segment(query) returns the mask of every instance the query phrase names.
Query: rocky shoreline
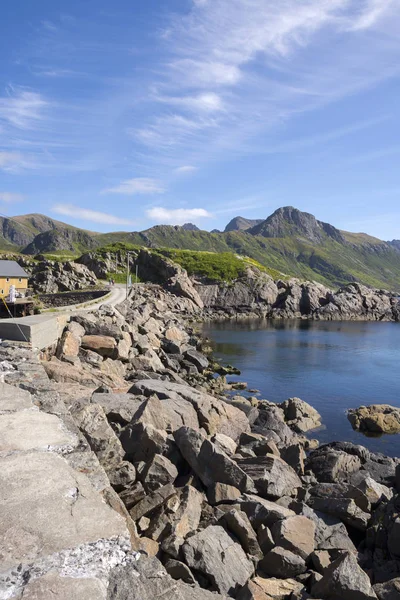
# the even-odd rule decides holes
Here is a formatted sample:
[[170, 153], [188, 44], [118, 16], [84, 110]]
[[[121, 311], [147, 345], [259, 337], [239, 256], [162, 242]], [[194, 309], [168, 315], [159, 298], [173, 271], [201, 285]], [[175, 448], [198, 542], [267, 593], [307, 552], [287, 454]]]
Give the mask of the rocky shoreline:
[[0, 599], [36, 600], [47, 598], [97, 600], [305, 600], [309, 598], [324, 600], [392, 600], [400, 595], [400, 459], [392, 459], [350, 443], [332, 443], [319, 447], [311, 433], [320, 423], [319, 413], [304, 401], [293, 397], [280, 405], [233, 393], [222, 372], [203, 351], [205, 346], [194, 325], [204, 315], [203, 300], [182, 272], [169, 275], [167, 289], [154, 284], [139, 286], [129, 300], [114, 308], [105, 305], [93, 313], [73, 315], [56, 348], [40, 354], [13, 344], [0, 344], [0, 362], [3, 380], [0, 407], [0, 497], [2, 516], [0, 530]]

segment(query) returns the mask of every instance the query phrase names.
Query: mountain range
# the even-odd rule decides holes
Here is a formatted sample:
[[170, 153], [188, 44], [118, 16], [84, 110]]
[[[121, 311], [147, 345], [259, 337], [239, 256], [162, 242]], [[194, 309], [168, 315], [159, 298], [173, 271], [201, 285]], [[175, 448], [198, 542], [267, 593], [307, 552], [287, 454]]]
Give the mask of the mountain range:
[[180, 226], [161, 225], [139, 232], [125, 232], [101, 233], [83, 230], [39, 214], [33, 214], [0, 219], [0, 250], [18, 252], [31, 255], [51, 253], [77, 255], [87, 251], [115, 243], [126, 243], [154, 248], [158, 247], [217, 252], [232, 252], [252, 258], [264, 265], [291, 276], [318, 281], [332, 285], [341, 285], [355, 280], [374, 287], [400, 290], [400, 240], [386, 242], [363, 233], [352, 233], [340, 230], [329, 224], [318, 220], [312, 215], [291, 207], [281, 207], [266, 219], [253, 220], [237, 217], [228, 224], [224, 232], [207, 232], [190, 223]]

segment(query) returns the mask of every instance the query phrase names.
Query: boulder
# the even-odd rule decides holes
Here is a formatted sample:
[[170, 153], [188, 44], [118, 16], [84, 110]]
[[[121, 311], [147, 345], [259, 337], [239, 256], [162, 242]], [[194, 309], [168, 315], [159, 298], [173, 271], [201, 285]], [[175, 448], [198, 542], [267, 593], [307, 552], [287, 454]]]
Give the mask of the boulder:
[[111, 337], [107, 336], [95, 335], [85, 335], [82, 339], [82, 347], [97, 353], [104, 357], [111, 357], [115, 356], [117, 344], [115, 339]]
[[267, 575], [271, 577], [277, 577], [283, 579], [295, 577], [306, 572], [307, 569], [305, 561], [301, 557], [294, 553], [281, 547], [276, 547], [266, 554], [259, 564], [259, 568]]
[[74, 414], [75, 421], [87, 440], [91, 448], [96, 454], [103, 467], [107, 470], [114, 469], [123, 459], [125, 453], [118, 438], [108, 422], [104, 411], [101, 406], [95, 404], [91, 404], [86, 406], [80, 411]]
[[107, 600], [228, 600], [228, 596], [211, 593], [198, 587], [192, 587], [182, 582], [173, 580], [168, 574], [158, 559], [141, 556], [138, 560], [131, 560], [126, 564], [115, 567], [111, 573], [107, 593]]
[[190, 403], [196, 412], [199, 424], [211, 435], [215, 433], [221, 433], [231, 437], [234, 441], [238, 440], [242, 432], [250, 430], [249, 422], [243, 412], [228, 404], [219, 400], [203, 391], [193, 388], [189, 386], [166, 381], [152, 380], [142, 380], [135, 382], [130, 391], [133, 393], [148, 396], [156, 395], [162, 401], [168, 400], [173, 401], [185, 401]]
[[385, 433], [392, 434], [400, 432], [400, 409], [387, 404], [377, 405], [363, 406], [356, 409], [352, 409], [348, 411], [347, 415], [353, 429], [364, 432], [379, 434]]
[[400, 597], [400, 577], [391, 580], [384, 583], [374, 585], [374, 590], [379, 600], [398, 600]]
[[248, 560], [241, 546], [234, 541], [221, 526], [211, 526], [189, 538], [182, 547], [183, 555], [188, 566], [204, 576], [209, 583], [210, 589], [222, 593], [233, 595], [240, 587], [244, 586], [253, 574], [254, 570], [252, 562]]
[[315, 546], [315, 534], [316, 526], [311, 520], [303, 516], [293, 516], [277, 522], [273, 525], [271, 531], [275, 544], [298, 555], [305, 561], [314, 550]]
[[319, 482], [326, 483], [333, 483], [343, 481], [347, 479], [354, 473], [360, 470], [362, 463], [358, 456], [334, 449], [329, 446], [324, 446], [312, 452], [308, 458], [307, 465], [313, 472]]
[[321, 425], [321, 415], [309, 404], [298, 398], [290, 398], [280, 405], [284, 412], [286, 422], [295, 432], [302, 433], [316, 428]]
[[235, 502], [241, 495], [240, 490], [232, 486], [218, 482], [209, 486], [207, 492], [208, 499], [209, 503], [213, 506], [223, 503]]
[[199, 432], [187, 427], [183, 427], [174, 432], [174, 439], [182, 455], [187, 462], [206, 487], [211, 486], [215, 483], [223, 483], [235, 487], [241, 491], [249, 491], [253, 489], [253, 484], [251, 480], [241, 468], [235, 462], [222, 452], [217, 450], [213, 443]]
[[332, 515], [340, 519], [344, 523], [361, 531], [366, 531], [370, 517], [370, 514], [363, 511], [358, 507], [353, 499], [349, 498], [314, 498], [312, 501], [312, 505], [315, 510]]
[[302, 487], [301, 481], [295, 471], [281, 458], [271, 454], [266, 456], [242, 459], [238, 459], [237, 463], [240, 468], [253, 480], [257, 490], [260, 495], [266, 497], [279, 498], [283, 496], [289, 496], [296, 495], [298, 488]]
[[244, 494], [240, 503], [241, 509], [246, 513], [250, 520], [254, 529], [257, 531], [260, 526], [263, 525], [270, 527], [278, 521], [295, 515], [294, 511], [291, 510], [276, 503], [251, 494]]
[[161, 506], [170, 498], [176, 493], [174, 486], [172, 484], [168, 484], [163, 487], [158, 489], [141, 500], [130, 510], [130, 514], [131, 518], [135, 521], [139, 520], [141, 517], [146, 516], [151, 513], [157, 508]]
[[292, 594], [304, 590], [303, 584], [293, 579], [282, 579], [272, 578], [256, 577], [245, 587], [254, 595], [249, 595], [248, 591], [241, 591], [238, 596], [238, 600], [285, 600], [292, 598]]
[[226, 527], [239, 541], [246, 554], [258, 561], [263, 557], [257, 538], [257, 536], [245, 512], [233, 509], [232, 511], [226, 512], [222, 518], [222, 522]]
[[141, 480], [147, 492], [152, 492], [170, 483], [173, 483], [178, 476], [178, 471], [175, 465], [166, 457], [159, 454], [156, 454], [146, 466], [144, 470], [141, 474]]
[[186, 360], [195, 365], [199, 372], [202, 372], [209, 367], [209, 363], [208, 359], [204, 355], [197, 351], [192, 349], [190, 349], [184, 352], [184, 356]]
[[355, 556], [350, 553], [346, 553], [333, 562], [324, 572], [322, 579], [313, 586], [312, 593], [315, 598], [321, 597], [327, 600], [339, 600], [376, 600], [377, 597], [372, 587], [368, 576], [360, 567]]
[[360, 481], [357, 485], [358, 489], [364, 494], [368, 501], [372, 506], [376, 506], [379, 502], [384, 501], [389, 501], [393, 496], [393, 491], [388, 487], [377, 482], [371, 477], [367, 476]]

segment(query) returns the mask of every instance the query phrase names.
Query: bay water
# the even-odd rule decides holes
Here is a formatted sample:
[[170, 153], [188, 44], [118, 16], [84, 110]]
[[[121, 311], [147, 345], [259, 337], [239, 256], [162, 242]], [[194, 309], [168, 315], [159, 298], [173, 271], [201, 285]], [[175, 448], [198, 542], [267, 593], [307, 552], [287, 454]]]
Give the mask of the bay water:
[[255, 388], [260, 391], [258, 397], [279, 403], [290, 397], [299, 397], [314, 406], [322, 416], [323, 427], [310, 433], [310, 436], [324, 443], [332, 441], [350, 441], [365, 446], [372, 451], [400, 457], [400, 434], [370, 437], [353, 430], [346, 416], [347, 409], [370, 404], [390, 404], [400, 408], [400, 324], [376, 322], [322, 322], [295, 320], [279, 321], [248, 320], [211, 323], [203, 325], [203, 335], [211, 339], [216, 359], [223, 365], [230, 364], [241, 370], [241, 376], [228, 376], [228, 381], [247, 381], [249, 389]]

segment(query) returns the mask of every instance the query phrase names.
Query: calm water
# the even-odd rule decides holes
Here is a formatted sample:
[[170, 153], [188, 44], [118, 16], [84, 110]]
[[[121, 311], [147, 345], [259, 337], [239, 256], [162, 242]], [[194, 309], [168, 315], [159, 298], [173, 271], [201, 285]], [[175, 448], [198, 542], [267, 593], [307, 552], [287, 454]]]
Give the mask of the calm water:
[[217, 359], [223, 364], [232, 364], [241, 370], [241, 377], [229, 376], [228, 381], [247, 381], [250, 387], [261, 391], [260, 397], [279, 403], [289, 397], [298, 396], [312, 405], [322, 414], [323, 428], [311, 433], [322, 443], [335, 440], [353, 441], [376, 451], [393, 456], [400, 456], [400, 435], [385, 435], [378, 438], [372, 438], [353, 431], [345, 413], [346, 409], [364, 404], [385, 403], [400, 407], [400, 324], [384, 323], [281, 321], [249, 321], [206, 324], [203, 329], [205, 335], [213, 341]]

